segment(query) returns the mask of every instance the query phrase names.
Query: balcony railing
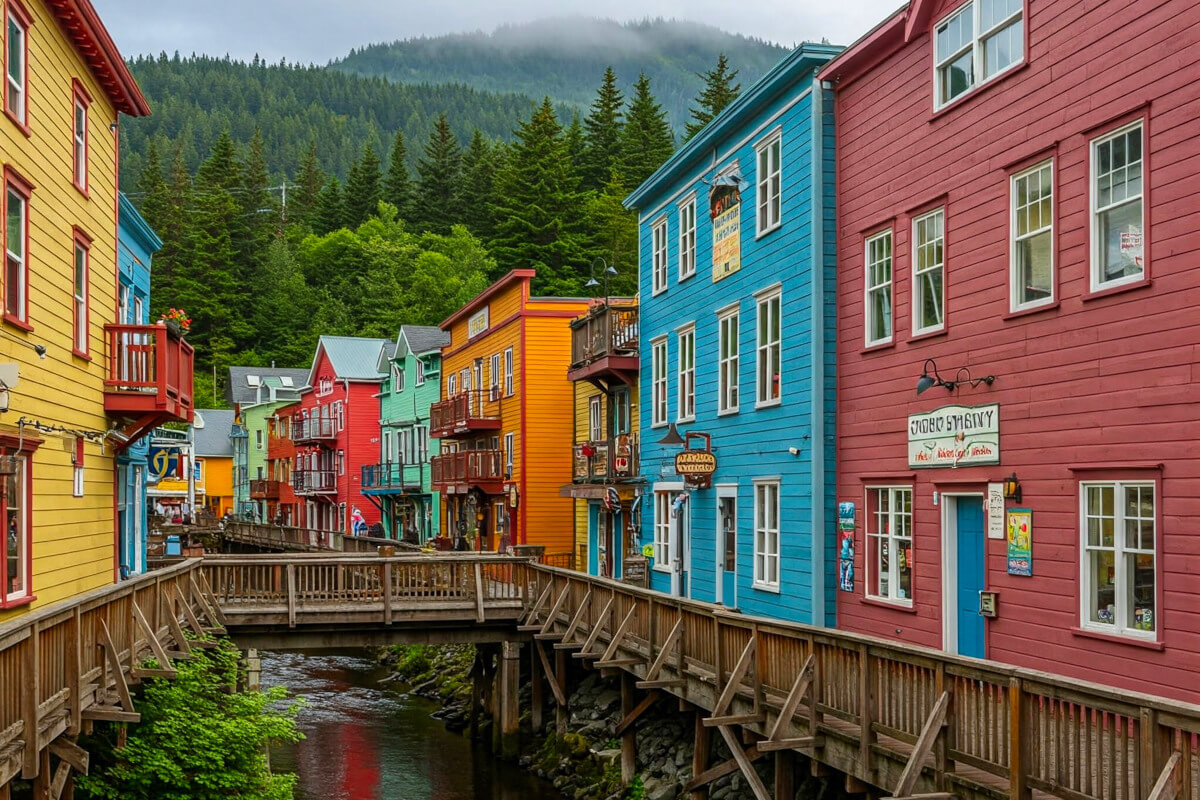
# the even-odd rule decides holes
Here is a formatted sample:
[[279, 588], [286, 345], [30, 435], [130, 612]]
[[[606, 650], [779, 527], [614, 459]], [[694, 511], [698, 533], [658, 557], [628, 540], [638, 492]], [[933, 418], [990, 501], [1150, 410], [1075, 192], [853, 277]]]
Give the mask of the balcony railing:
[[465, 450], [436, 456], [431, 459], [431, 481], [435, 489], [441, 489], [453, 485], [476, 485], [499, 491], [504, 478], [504, 463], [503, 453], [498, 450]]
[[612, 482], [632, 479], [638, 476], [639, 442], [636, 434], [624, 434], [607, 439], [574, 444], [573, 450], [573, 479], [574, 483]]
[[378, 464], [364, 465], [361, 469], [361, 481], [363, 490], [396, 489], [420, 489], [426, 471], [429, 467], [427, 462], [416, 463], [390, 462], [383, 462]]
[[473, 390], [460, 393], [452, 397], [433, 404], [430, 411], [430, 435], [435, 438], [452, 438], [481, 431], [499, 429], [501, 424], [500, 415], [500, 391], [498, 387], [489, 389]]
[[628, 356], [637, 357], [639, 317], [637, 305], [608, 305], [598, 307], [586, 316], [572, 322], [572, 351], [571, 370], [577, 369], [608, 356]]
[[337, 432], [334, 419], [320, 417], [316, 418], [294, 420], [292, 428], [294, 442], [330, 440], [336, 438]]
[[190, 422], [193, 417], [193, 370], [194, 352], [192, 346], [162, 325], [135, 325], [107, 324], [105, 329], [108, 340], [108, 368], [105, 383], [105, 408], [108, 413], [120, 416], [139, 417], [158, 414], [160, 423], [166, 421]]
[[293, 473], [293, 489], [298, 494], [319, 494], [337, 492], [337, 477], [334, 470], [306, 470]]
[[263, 500], [278, 500], [280, 496], [280, 481], [274, 480], [258, 479], [254, 479], [249, 482], [249, 490], [251, 498]]

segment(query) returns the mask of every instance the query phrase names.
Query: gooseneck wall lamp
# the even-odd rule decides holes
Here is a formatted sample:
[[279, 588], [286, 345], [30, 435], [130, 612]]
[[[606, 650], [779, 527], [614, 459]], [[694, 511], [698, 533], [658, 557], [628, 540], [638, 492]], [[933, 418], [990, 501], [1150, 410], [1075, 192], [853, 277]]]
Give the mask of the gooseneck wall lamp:
[[666, 435], [656, 443], [665, 446], [678, 447], [685, 444], [685, 439], [679, 433], [675, 423], [670, 422]]
[[940, 376], [936, 363], [933, 359], [928, 359], [924, 362], [922, 373], [917, 382], [916, 393], [920, 395], [930, 388], [936, 386], [941, 386], [951, 392], [965, 384], [974, 388], [981, 384], [992, 385], [995, 380], [995, 375], [988, 375], [978, 378], [973, 378], [968, 367], [960, 367], [956, 372], [954, 380], [947, 380]]

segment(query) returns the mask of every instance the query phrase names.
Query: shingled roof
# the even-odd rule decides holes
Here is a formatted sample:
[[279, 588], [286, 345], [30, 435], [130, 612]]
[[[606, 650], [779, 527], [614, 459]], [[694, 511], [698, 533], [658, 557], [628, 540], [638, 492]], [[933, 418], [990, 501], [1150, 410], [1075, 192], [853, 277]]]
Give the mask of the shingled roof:
[[[258, 401], [257, 384], [269, 377], [280, 379], [280, 385], [286, 388], [303, 389], [308, 383], [309, 369], [250, 367], [230, 367], [228, 384], [225, 393], [226, 400], [232, 404], [250, 404]], [[286, 386], [290, 379], [292, 387]], [[257, 383], [253, 380], [257, 377]]]
[[439, 327], [433, 326], [403, 325], [396, 342], [397, 348], [396, 353], [403, 353], [403, 345], [407, 343], [408, 352], [420, 355], [439, 350], [450, 343], [450, 334]]
[[195, 409], [195, 421], [192, 427], [195, 456], [207, 457], [233, 457], [233, 446], [230, 436], [235, 418], [234, 411], [221, 409]]

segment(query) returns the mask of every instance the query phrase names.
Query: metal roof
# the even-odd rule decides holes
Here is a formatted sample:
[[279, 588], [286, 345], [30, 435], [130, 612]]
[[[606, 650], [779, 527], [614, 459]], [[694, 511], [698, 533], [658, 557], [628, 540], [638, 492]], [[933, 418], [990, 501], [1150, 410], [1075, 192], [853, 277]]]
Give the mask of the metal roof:
[[233, 443], [230, 439], [235, 417], [234, 410], [216, 409], [196, 409], [192, 430], [195, 455], [210, 457], [233, 457]]

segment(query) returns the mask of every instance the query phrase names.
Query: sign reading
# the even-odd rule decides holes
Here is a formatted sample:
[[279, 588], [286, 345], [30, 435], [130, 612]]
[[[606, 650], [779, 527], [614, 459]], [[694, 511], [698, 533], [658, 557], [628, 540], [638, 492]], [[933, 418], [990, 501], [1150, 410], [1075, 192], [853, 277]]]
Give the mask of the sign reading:
[[962, 465], [996, 465], [1000, 463], [999, 431], [999, 404], [972, 407], [957, 405], [946, 406], [927, 413], [910, 415], [908, 419], [908, 464], [910, 468], [955, 467]]
[[489, 312], [490, 306], [486, 306], [477, 312], [468, 319], [468, 339], [473, 338], [487, 331], [489, 324]]
[[710, 192], [709, 201], [713, 235], [713, 281], [716, 282], [740, 270], [740, 194], [735, 186], [717, 186]]
[[173, 478], [180, 475], [180, 466], [181, 452], [176, 448], [151, 448], [149, 461], [151, 474], [160, 478]]

